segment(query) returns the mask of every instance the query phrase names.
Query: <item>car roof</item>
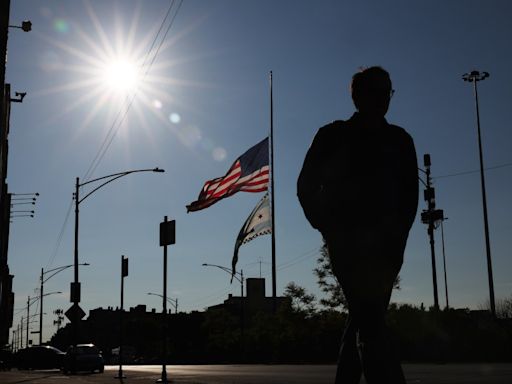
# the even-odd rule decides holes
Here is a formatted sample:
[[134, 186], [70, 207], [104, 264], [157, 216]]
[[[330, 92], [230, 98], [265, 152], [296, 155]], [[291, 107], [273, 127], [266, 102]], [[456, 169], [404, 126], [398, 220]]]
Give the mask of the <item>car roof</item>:
[[36, 350], [41, 350], [43, 349], [48, 350], [52, 350], [59, 353], [63, 353], [61, 350], [55, 347], [47, 345], [36, 345], [38, 346], [33, 346], [26, 348], [23, 349], [23, 351]]

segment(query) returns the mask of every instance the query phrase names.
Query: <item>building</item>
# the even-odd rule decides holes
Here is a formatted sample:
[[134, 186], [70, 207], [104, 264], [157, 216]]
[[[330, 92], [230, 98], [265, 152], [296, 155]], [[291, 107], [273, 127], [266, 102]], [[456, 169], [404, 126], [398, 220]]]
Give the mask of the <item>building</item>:
[[208, 307], [207, 311], [219, 309], [224, 309], [234, 314], [243, 313], [244, 321], [246, 322], [250, 322], [250, 320], [256, 313], [261, 312], [270, 314], [283, 306], [291, 309], [291, 299], [288, 297], [267, 297], [265, 291], [265, 278], [246, 278], [246, 296], [242, 297], [238, 296], [234, 296], [230, 294], [224, 303]]
[[5, 69], [7, 53], [7, 43], [9, 19], [10, 1], [0, 1], [0, 86], [2, 87], [0, 91], [0, 346], [2, 347], [8, 344], [10, 327], [12, 326], [13, 316], [14, 293], [12, 291], [12, 283], [13, 277], [10, 273], [7, 259], [8, 251], [10, 216], [10, 196], [6, 182], [7, 176], [8, 142], [8, 138], [10, 114], [10, 85], [5, 83]]

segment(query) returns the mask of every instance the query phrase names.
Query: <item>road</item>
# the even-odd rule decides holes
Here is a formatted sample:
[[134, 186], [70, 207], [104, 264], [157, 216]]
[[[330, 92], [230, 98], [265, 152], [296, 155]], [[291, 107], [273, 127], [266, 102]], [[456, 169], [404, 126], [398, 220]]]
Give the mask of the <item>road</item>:
[[[169, 383], [199, 384], [333, 384], [335, 367], [330, 365], [180, 365], [172, 365], [167, 367]], [[512, 364], [448, 364], [444, 365], [422, 364], [405, 364], [404, 369], [408, 384], [471, 384], [475, 383], [490, 384], [512, 384]], [[114, 384], [118, 381], [114, 378], [118, 372], [118, 366], [107, 366], [103, 374], [94, 374], [64, 375], [57, 371], [20, 371], [0, 372], [0, 384], [18, 384], [22, 383], [33, 384], [76, 384]], [[122, 382], [136, 384], [154, 383], [161, 375], [161, 366], [125, 366], [124, 371], [126, 378]], [[361, 384], [366, 383], [363, 379]]]

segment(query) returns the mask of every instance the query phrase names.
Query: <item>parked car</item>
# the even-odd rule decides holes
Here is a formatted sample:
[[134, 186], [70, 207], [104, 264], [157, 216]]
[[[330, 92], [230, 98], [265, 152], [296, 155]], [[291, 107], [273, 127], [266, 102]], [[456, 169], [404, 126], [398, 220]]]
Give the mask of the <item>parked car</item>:
[[6, 349], [0, 349], [0, 371], [4, 371], [9, 370], [12, 368], [13, 360], [13, 355], [11, 351]]
[[71, 345], [67, 350], [63, 360], [62, 370], [65, 375], [69, 372], [75, 373], [81, 371], [89, 371], [93, 372], [97, 370], [102, 374], [104, 371], [104, 360], [100, 350], [93, 344], [79, 344], [75, 347]]
[[18, 369], [60, 369], [62, 365], [64, 354], [61, 350], [51, 346], [33, 346], [18, 351], [15, 358], [15, 362]]

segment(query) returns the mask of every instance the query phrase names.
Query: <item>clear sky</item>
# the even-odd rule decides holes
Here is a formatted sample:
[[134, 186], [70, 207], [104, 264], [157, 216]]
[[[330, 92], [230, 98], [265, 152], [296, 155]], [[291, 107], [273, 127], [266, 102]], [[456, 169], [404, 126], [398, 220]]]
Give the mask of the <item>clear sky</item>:
[[[8, 183], [12, 193], [40, 192], [34, 219], [18, 218], [11, 224], [9, 263], [14, 279], [16, 327], [28, 296], [36, 297], [40, 271], [73, 263], [73, 214], [71, 207], [75, 178], [93, 178], [131, 169], [159, 167], [167, 170], [164, 174], [142, 173], [127, 176], [101, 189], [80, 205], [80, 261], [92, 264], [80, 269], [83, 310], [119, 305], [121, 254], [129, 258], [130, 274], [125, 281], [125, 307], [142, 304], [159, 309], [162, 301], [146, 292], [162, 292], [162, 249], [158, 244], [158, 228], [165, 215], [177, 222], [176, 244], [169, 248], [168, 294], [179, 300], [180, 311], [200, 310], [223, 301], [229, 293], [239, 295], [239, 284], [229, 285], [229, 275], [216, 268], [201, 267], [202, 262], [229, 266], [237, 233], [262, 194], [239, 193], [204, 210], [187, 214], [185, 205], [195, 200], [205, 180], [223, 175], [238, 156], [269, 134], [269, 71], [273, 70], [274, 90], [276, 243], [278, 295], [291, 280], [319, 295], [313, 271], [321, 242], [320, 235], [308, 225], [296, 198], [296, 181], [305, 154], [317, 129], [332, 120], [349, 118], [354, 110], [349, 93], [350, 76], [362, 66], [381, 65], [391, 73], [395, 91], [387, 120], [405, 128], [414, 137], [420, 165], [424, 153], [431, 153], [433, 177], [479, 170], [473, 85], [462, 81], [461, 75], [474, 69], [489, 72], [491, 77], [478, 84], [485, 166], [497, 167], [486, 172], [490, 233], [496, 298], [512, 295], [511, 214], [512, 132], [507, 121], [512, 102], [510, 41], [512, 5], [509, 1], [269, 1], [195, 1], [176, 2], [156, 41], [156, 37], [171, 1], [119, 1], [11, 0], [11, 25], [29, 19], [34, 25], [30, 34], [14, 28], [9, 30], [7, 76], [13, 91], [28, 92], [22, 104], [12, 104]], [[479, 173], [472, 173], [435, 179], [437, 205], [449, 217], [444, 226], [450, 305], [477, 308], [489, 298]], [[394, 293], [393, 302], [433, 305], [431, 260], [426, 228], [420, 221], [419, 212], [426, 207], [421, 187], [418, 216], [411, 232], [401, 273], [402, 289]], [[241, 247], [239, 264], [247, 278], [261, 275], [267, 279], [267, 295], [271, 295], [271, 236], [262, 236]], [[69, 309], [69, 284], [73, 278], [72, 267], [47, 281], [44, 292], [63, 291], [45, 298], [45, 341], [55, 331], [53, 309]], [[440, 305], [445, 305], [440, 231], [435, 231]], [[375, 185], [376, 200], [380, 189], [386, 185]]]

